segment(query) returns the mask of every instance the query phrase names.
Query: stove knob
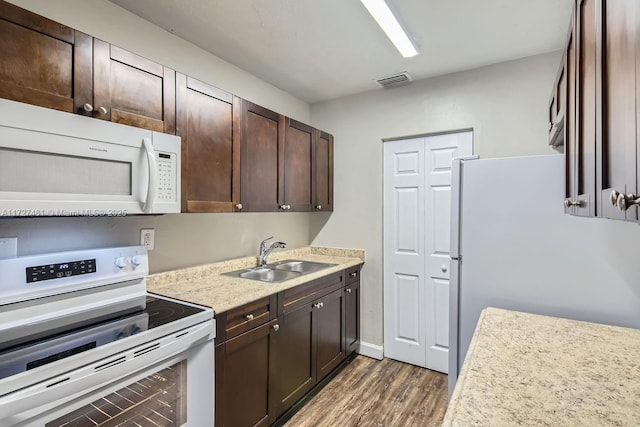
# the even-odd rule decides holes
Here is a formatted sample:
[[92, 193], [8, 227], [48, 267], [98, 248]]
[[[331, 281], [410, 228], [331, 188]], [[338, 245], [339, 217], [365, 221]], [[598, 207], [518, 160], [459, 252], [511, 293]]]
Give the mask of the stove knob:
[[134, 255], [131, 259], [131, 263], [135, 266], [139, 266], [142, 262], [142, 257], [139, 255]]
[[121, 269], [127, 266], [127, 261], [125, 257], [119, 257], [115, 260], [115, 265], [119, 268]]
[[134, 335], [141, 332], [141, 328], [136, 325], [133, 325], [131, 329], [131, 335]]

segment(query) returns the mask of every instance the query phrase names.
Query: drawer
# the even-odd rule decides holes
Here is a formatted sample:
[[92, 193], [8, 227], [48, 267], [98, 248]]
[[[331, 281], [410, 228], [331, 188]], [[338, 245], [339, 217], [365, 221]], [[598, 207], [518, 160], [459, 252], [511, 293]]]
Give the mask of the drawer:
[[311, 302], [318, 298], [343, 287], [346, 270], [338, 272], [283, 291], [279, 293], [278, 300], [278, 314], [285, 314], [303, 305]]
[[360, 280], [360, 273], [362, 266], [363, 265], [360, 265], [349, 268], [347, 271], [346, 279], [346, 283], [349, 284], [356, 282]]
[[254, 301], [220, 314], [216, 316], [217, 327], [216, 338], [216, 344], [221, 343], [252, 329], [268, 322], [276, 318], [277, 313], [276, 305], [277, 297], [276, 294]]

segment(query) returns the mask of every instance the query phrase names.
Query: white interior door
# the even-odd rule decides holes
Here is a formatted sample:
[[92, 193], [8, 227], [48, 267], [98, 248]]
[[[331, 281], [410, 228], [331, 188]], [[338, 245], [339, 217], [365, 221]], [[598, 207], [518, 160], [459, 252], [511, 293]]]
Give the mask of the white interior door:
[[388, 142], [384, 145], [384, 352], [387, 357], [446, 373], [448, 368], [449, 292], [449, 259], [451, 162], [453, 158], [472, 154], [472, 134], [470, 131]]
[[424, 195], [425, 178], [424, 163], [424, 138], [388, 142], [384, 144], [384, 338], [384, 353], [386, 357], [421, 366], [425, 366], [425, 315], [422, 302], [425, 298], [424, 273], [425, 246]]

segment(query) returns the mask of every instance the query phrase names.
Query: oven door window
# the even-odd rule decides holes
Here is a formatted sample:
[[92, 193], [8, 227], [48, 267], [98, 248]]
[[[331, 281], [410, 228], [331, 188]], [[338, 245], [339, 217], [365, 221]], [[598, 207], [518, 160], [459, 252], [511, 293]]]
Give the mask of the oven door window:
[[80, 408], [46, 423], [44, 427], [75, 426], [179, 426], [186, 423], [187, 413], [187, 361], [183, 360], [126, 386], [114, 392], [96, 400]]

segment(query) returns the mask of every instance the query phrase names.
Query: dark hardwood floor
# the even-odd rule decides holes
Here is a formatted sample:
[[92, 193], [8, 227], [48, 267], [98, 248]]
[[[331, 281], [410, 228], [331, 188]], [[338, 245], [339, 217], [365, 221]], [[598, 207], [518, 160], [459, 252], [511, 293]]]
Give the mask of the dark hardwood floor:
[[362, 356], [358, 356], [341, 371], [336, 377], [284, 425], [288, 427], [313, 426], [440, 426], [446, 412], [447, 400], [447, 375], [388, 359], [380, 361]]

